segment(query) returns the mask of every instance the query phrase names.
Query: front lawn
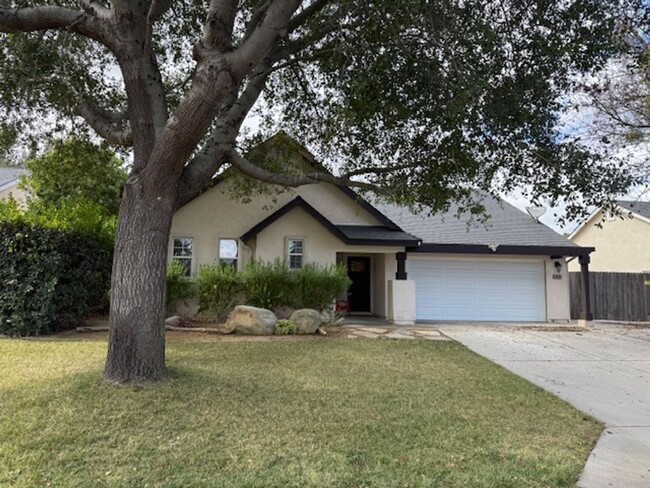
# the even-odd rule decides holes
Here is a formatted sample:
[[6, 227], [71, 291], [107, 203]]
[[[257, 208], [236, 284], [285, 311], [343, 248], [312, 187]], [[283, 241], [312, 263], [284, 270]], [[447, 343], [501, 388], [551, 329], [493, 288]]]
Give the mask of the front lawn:
[[0, 487], [289, 487], [551, 487], [574, 486], [602, 425], [538, 388], [451, 342], [327, 339], [310, 341], [217, 343], [173, 342], [168, 344], [169, 379], [158, 385], [141, 389], [118, 389], [100, 380], [106, 343], [0, 339]]

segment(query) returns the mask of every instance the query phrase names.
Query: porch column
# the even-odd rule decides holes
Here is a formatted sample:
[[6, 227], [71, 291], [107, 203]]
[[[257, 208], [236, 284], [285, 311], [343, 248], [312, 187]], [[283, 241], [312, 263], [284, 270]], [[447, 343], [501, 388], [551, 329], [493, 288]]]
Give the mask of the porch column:
[[644, 271], [644, 278], [645, 298], [645, 302], [646, 320], [650, 320], [650, 271]]
[[579, 255], [579, 261], [581, 272], [581, 309], [579, 321], [579, 325], [584, 327], [590, 325], [593, 320], [593, 314], [591, 308], [589, 269], [590, 258], [589, 254]]
[[407, 252], [396, 252], [397, 267], [397, 271], [395, 276], [396, 280], [406, 280], [407, 278], [406, 266]]

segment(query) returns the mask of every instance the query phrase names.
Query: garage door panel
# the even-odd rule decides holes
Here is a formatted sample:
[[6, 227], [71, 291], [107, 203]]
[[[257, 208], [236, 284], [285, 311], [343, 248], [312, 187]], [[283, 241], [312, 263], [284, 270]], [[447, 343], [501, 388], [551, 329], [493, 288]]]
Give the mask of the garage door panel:
[[542, 261], [503, 261], [495, 262], [467, 259], [452, 260], [438, 259], [416, 259], [409, 260], [409, 279], [416, 281], [416, 316], [418, 320], [531, 321], [542, 321], [546, 319], [545, 300], [544, 266]]

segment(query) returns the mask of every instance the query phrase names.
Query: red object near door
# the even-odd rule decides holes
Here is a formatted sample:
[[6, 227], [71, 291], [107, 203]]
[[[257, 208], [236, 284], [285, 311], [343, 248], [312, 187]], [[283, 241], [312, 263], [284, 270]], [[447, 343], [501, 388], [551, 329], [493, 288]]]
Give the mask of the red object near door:
[[345, 312], [345, 314], [349, 314], [350, 312], [350, 304], [348, 300], [337, 300], [336, 303], [336, 309], [335, 307], [336, 312]]

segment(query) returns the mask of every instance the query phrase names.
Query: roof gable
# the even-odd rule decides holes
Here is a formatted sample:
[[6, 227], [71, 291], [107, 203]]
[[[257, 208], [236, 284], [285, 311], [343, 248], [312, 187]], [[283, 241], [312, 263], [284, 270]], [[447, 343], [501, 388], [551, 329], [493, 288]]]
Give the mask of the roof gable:
[[[632, 213], [632, 217], [637, 219], [642, 222], [650, 224], [650, 202], [631, 201], [619, 200], [616, 202], [616, 206], [625, 213], [630, 212]], [[603, 208], [598, 208], [587, 217], [582, 223], [577, 226], [569, 236], [569, 239], [574, 240], [585, 229], [591, 225], [597, 220], [602, 221], [603, 219]]]
[[410, 246], [418, 246], [420, 242], [418, 238], [400, 230], [379, 226], [345, 225], [335, 225], [301, 197], [297, 197], [261, 221], [240, 237], [242, 241], [247, 242], [285, 215], [297, 207], [305, 211], [345, 244], [354, 245], [373, 245]]

